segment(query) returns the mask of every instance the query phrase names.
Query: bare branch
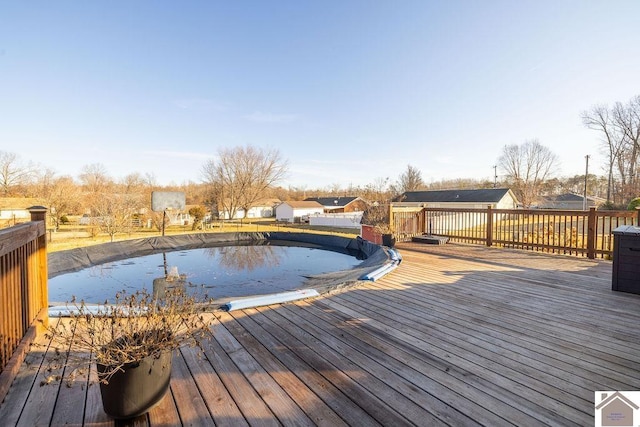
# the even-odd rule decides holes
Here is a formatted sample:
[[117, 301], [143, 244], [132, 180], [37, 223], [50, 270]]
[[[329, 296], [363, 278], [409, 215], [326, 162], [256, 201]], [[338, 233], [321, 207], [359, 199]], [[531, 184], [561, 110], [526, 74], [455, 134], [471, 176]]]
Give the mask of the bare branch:
[[539, 195], [544, 183], [553, 176], [558, 165], [558, 157], [546, 147], [542, 145], [536, 140], [530, 140], [520, 145], [508, 145], [503, 148], [503, 153], [498, 160], [498, 164], [508, 179], [523, 206], [528, 207], [532, 204]]

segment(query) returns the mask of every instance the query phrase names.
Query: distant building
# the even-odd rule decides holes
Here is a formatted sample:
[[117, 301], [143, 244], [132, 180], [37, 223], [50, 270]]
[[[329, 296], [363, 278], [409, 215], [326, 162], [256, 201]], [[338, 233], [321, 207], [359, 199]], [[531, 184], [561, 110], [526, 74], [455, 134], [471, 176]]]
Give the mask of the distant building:
[[[392, 203], [394, 210], [416, 211], [425, 208], [464, 209], [485, 209], [489, 206], [493, 209], [517, 209], [518, 201], [514, 193], [508, 188], [495, 189], [459, 190], [419, 191], [406, 192]], [[430, 219], [428, 233], [431, 234], [431, 226], [437, 222], [439, 226], [451, 231], [464, 229], [475, 226], [480, 226], [486, 223], [486, 215], [476, 215], [471, 218], [462, 211], [436, 212]]]
[[307, 201], [315, 201], [322, 205], [325, 213], [336, 213], [359, 212], [364, 212], [369, 204], [359, 197], [311, 197], [304, 200]]
[[189, 225], [193, 222], [193, 218], [191, 216], [187, 211], [173, 210], [166, 210], [166, 216], [168, 220], [168, 225], [177, 225], [182, 226]]
[[503, 188], [499, 189], [456, 190], [418, 191], [413, 191], [405, 192], [393, 202], [393, 207], [407, 207], [454, 208], [465, 208], [486, 209], [488, 205], [495, 209], [516, 209], [518, 206], [518, 201], [514, 193], [509, 188]]
[[316, 201], [286, 201], [276, 206], [276, 220], [286, 222], [301, 222], [304, 218], [308, 218], [310, 215], [322, 213], [324, 212], [324, 207]]
[[[275, 214], [275, 207], [282, 202], [278, 199], [273, 198], [271, 199], [266, 199], [255, 202], [253, 206], [245, 213], [244, 209], [239, 208], [236, 212], [233, 219], [254, 218], [272, 218]], [[222, 206], [218, 206], [219, 213], [218, 211], [219, 218], [227, 220], [230, 219], [230, 213]]]
[[[558, 196], [547, 196], [539, 199], [539, 200], [535, 207], [542, 209], [578, 210], [584, 210], [584, 196], [572, 193], [566, 193]], [[598, 197], [588, 196], [587, 199], [587, 209], [600, 206], [606, 202], [606, 200]]]
[[0, 226], [7, 225], [13, 225], [17, 223], [29, 221], [32, 219], [27, 208], [43, 204], [38, 199], [32, 198], [17, 198], [9, 197], [7, 198], [0, 198]]

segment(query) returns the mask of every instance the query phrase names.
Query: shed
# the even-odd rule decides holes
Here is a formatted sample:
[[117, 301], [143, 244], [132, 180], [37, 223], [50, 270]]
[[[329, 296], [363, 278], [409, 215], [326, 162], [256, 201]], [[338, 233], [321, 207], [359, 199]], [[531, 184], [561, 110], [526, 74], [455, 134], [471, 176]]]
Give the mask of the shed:
[[285, 222], [299, 222], [302, 217], [307, 217], [314, 214], [323, 213], [324, 209], [322, 205], [316, 201], [287, 201], [280, 204], [276, 207], [276, 220]]

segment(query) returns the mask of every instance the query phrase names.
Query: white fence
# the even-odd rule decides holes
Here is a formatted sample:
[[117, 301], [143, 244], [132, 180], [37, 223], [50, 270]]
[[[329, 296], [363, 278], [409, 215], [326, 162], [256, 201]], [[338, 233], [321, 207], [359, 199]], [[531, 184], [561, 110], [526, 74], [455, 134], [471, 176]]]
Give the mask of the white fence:
[[319, 214], [314, 214], [309, 216], [309, 224], [316, 226], [338, 227], [351, 228], [360, 228], [360, 222], [362, 218], [363, 212], [350, 212], [348, 213], [337, 213], [331, 214], [327, 213]]

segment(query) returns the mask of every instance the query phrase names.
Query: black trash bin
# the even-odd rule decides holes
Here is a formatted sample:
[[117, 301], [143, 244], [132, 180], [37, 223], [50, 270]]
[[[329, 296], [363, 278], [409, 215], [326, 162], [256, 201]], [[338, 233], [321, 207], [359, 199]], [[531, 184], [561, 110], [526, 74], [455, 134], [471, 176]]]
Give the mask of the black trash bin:
[[612, 290], [640, 294], [640, 226], [621, 226], [613, 230], [614, 240], [613, 268], [612, 285]]

